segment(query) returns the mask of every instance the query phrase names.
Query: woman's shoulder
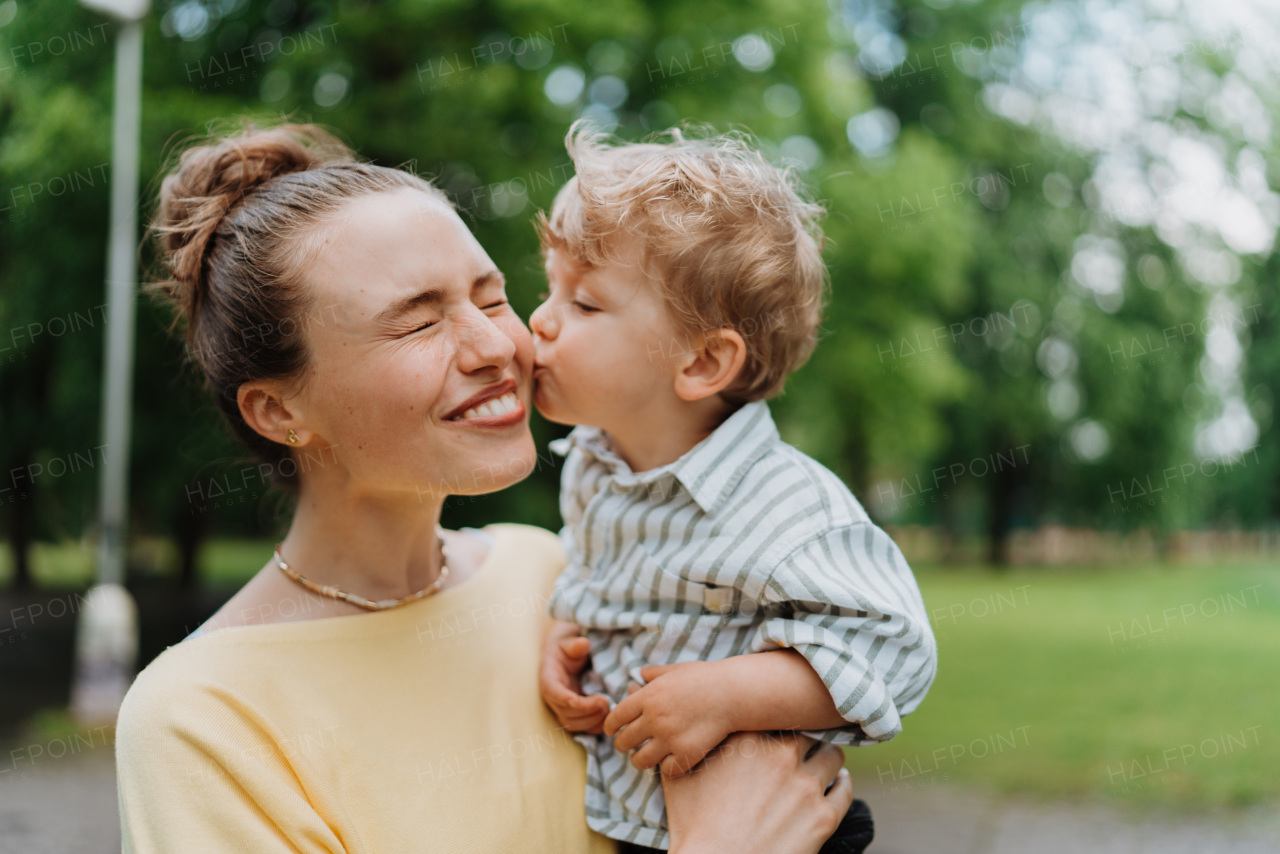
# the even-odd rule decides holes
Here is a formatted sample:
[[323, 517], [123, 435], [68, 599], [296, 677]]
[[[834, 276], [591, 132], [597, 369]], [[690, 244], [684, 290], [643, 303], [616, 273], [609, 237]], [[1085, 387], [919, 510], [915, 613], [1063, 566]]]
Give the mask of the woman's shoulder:
[[296, 673], [301, 644], [285, 642], [270, 631], [273, 625], [243, 628], [226, 628], [170, 646], [139, 673], [122, 702], [116, 724], [116, 755], [119, 780], [133, 791], [200, 780], [205, 781], [250, 773], [253, 757], [274, 756], [279, 752], [279, 726], [288, 723], [292, 706], [315, 708], [317, 697], [305, 677]]
[[123, 700], [116, 723], [115, 737], [118, 778], [127, 791], [164, 789], [196, 775], [202, 779], [217, 766], [216, 757], [233, 750], [242, 736], [241, 713], [234, 700], [238, 692], [227, 689], [229, 668], [224, 662], [226, 651], [215, 635], [195, 641], [184, 641], [167, 649], [139, 673]]
[[499, 539], [524, 545], [537, 550], [537, 554], [556, 556], [562, 553], [558, 534], [541, 527], [519, 523], [496, 523], [485, 526], [482, 530], [489, 532]]
[[[222, 629], [207, 636], [182, 642], [167, 649], [138, 675], [123, 701], [116, 724], [115, 753], [125, 851], [145, 852], [185, 850], [250, 851], [279, 850], [281, 833], [292, 841], [321, 839], [334, 834], [308, 802], [290, 762], [294, 745], [285, 734], [295, 732], [286, 713], [290, 707], [307, 708], [314, 695], [294, 696], [299, 680], [288, 680], [270, 651], [286, 645], [260, 643], [241, 637], [240, 629]], [[304, 850], [340, 851], [338, 843], [315, 845]]]
[[116, 725], [117, 743], [127, 748], [145, 745], [149, 751], [178, 740], [215, 748], [229, 737], [232, 730], [246, 727], [253, 730], [277, 703], [278, 694], [296, 690], [302, 680], [294, 671], [302, 644], [282, 632], [273, 632], [275, 626], [263, 625], [225, 628], [187, 639], [167, 648], [139, 673], [122, 701]]
[[123, 701], [117, 723], [117, 739], [127, 740], [139, 731], [152, 735], [159, 731], [187, 725], [206, 717], [220, 694], [219, 686], [226, 687], [227, 677], [237, 671], [236, 657], [216, 632], [208, 636], [181, 642], [165, 650], [138, 674]]
[[490, 557], [502, 572], [504, 564], [506, 571], [525, 573], [532, 569], [532, 575], [538, 579], [538, 586], [548, 586], [565, 565], [565, 554], [558, 535], [541, 527], [514, 523], [501, 523], [486, 526], [484, 530], [494, 535], [495, 541]]

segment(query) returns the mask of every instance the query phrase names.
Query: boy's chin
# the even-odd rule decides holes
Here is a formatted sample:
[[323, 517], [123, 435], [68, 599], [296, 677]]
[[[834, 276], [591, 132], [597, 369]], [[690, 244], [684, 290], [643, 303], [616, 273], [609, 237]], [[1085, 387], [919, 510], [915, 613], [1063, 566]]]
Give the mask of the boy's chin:
[[567, 426], [579, 426], [587, 422], [577, 417], [571, 410], [561, 405], [549, 395], [546, 389], [542, 384], [535, 381], [533, 397], [534, 407], [543, 418], [550, 422]]
[[571, 415], [567, 414], [556, 408], [538, 403], [535, 395], [535, 408], [542, 418], [550, 422], [567, 426], [578, 426], [583, 423], [581, 420], [574, 419]]

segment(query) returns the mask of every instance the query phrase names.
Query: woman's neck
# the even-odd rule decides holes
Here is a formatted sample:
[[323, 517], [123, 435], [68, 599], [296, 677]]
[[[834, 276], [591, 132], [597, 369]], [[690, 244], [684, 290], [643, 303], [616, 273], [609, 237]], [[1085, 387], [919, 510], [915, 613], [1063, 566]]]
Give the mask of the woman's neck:
[[280, 548], [290, 566], [309, 579], [322, 585], [333, 585], [371, 599], [398, 598], [426, 587], [438, 578], [441, 567], [441, 547], [437, 532], [443, 501], [430, 496], [353, 494], [350, 490], [334, 488], [332, 484], [303, 484], [290, 529]]

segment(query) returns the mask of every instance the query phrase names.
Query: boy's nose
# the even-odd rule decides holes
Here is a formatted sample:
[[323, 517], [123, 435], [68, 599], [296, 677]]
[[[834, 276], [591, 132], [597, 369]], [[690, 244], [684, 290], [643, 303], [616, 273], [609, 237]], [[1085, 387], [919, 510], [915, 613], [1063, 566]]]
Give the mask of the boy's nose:
[[556, 336], [558, 329], [555, 319], [555, 314], [548, 301], [543, 303], [531, 314], [529, 323], [530, 329], [537, 338], [552, 339]]

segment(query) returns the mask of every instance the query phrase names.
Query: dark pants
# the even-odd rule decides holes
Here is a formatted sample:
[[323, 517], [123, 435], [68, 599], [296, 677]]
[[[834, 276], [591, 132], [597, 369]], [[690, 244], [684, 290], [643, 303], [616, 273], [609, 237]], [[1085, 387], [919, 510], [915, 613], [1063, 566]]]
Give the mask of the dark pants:
[[[861, 854], [871, 842], [874, 836], [874, 825], [869, 808], [864, 801], [855, 799], [835, 832], [821, 848], [819, 854]], [[619, 854], [660, 854], [659, 850], [620, 842]]]

